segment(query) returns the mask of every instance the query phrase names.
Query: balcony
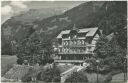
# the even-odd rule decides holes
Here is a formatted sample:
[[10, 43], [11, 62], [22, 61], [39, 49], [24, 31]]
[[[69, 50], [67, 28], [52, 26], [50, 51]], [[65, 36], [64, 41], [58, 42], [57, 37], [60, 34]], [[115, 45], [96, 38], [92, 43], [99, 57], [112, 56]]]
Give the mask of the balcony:
[[86, 52], [79, 52], [81, 53], [75, 52], [60, 52], [57, 54], [93, 54], [93, 52], [92, 51], [88, 51]]
[[63, 45], [63, 47], [88, 47], [85, 45], [77, 45], [73, 44], [75, 45]]
[[53, 62], [65, 63], [75, 63], [73, 62], [79, 63], [83, 63], [85, 61], [83, 60], [56, 60]]
[[92, 44], [86, 43], [82, 44], [74, 43], [76, 44], [72, 43], [74, 44], [65, 43], [67, 44], [63, 44], [62, 47], [94, 47], [95, 45], [96, 44]]
[[77, 46], [71, 45], [73, 46], [59, 46], [58, 49], [58, 54], [92, 54], [95, 47], [95, 45], [89, 44], [85, 46], [84, 45], [80, 46], [76, 45]]
[[69, 40], [80, 39], [86, 39], [86, 37], [80, 37], [76, 38], [72, 38], [74, 39], [68, 38], [63, 38], [63, 40]]

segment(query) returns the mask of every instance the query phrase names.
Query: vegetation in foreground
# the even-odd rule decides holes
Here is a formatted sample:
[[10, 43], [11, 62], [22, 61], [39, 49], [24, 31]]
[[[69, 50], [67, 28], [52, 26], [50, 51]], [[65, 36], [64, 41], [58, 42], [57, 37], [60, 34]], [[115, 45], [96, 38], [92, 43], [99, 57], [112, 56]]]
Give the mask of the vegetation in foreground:
[[78, 82], [84, 83], [88, 83], [88, 79], [86, 75], [85, 76], [84, 72], [78, 72], [80, 73], [76, 72], [73, 72], [73, 73], [70, 77], [66, 79], [65, 83], [80, 83]]
[[31, 65], [37, 64], [38, 63], [40, 65], [45, 65], [47, 63], [52, 63], [53, 61], [52, 57], [51, 59], [52, 56], [51, 56], [53, 52], [53, 50], [52, 45], [50, 41], [46, 41], [45, 44], [40, 35], [36, 34], [33, 35], [35, 36], [31, 38], [27, 38], [20, 42], [20, 44], [17, 44], [16, 49], [17, 47], [16, 52], [16, 54], [18, 58], [17, 61], [18, 64], [23, 64], [25, 60], [26, 62], [26, 64]]
[[13, 67], [14, 64], [16, 64], [17, 58], [16, 56], [4, 55], [2, 55], [1, 58], [1, 76], [2, 76]]

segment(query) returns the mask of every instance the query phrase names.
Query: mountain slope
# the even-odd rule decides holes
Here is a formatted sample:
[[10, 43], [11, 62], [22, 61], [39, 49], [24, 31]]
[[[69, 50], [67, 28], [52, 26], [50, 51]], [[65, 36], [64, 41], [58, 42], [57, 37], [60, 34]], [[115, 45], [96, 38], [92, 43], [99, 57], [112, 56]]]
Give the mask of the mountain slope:
[[[6, 49], [5, 50], [7, 53], [7, 49], [4, 47], [8, 44], [10, 45], [12, 41], [15, 42], [19, 42], [23, 39], [29, 37], [33, 37], [34, 34], [38, 34], [42, 36], [42, 40], [44, 41], [46, 40], [50, 40], [50, 41], [56, 37], [60, 32], [60, 31], [68, 29], [72, 29], [72, 27], [75, 23], [78, 28], [79, 28], [100, 27], [98, 28], [102, 29], [104, 34], [110, 34], [110, 33], [118, 30], [119, 29], [124, 27], [127, 23], [126, 19], [127, 15], [127, 3], [125, 2], [106, 2], [100, 1], [102, 2], [87, 2], [82, 4], [67, 11], [60, 15], [50, 16], [52, 17], [45, 18], [42, 20], [38, 18], [36, 20], [36, 17], [33, 17], [32, 21], [29, 21], [29, 23], [22, 20], [21, 22], [20, 17], [13, 17], [7, 21], [2, 25], [2, 50]], [[31, 16], [27, 16], [28, 13], [26, 13], [26, 18], [23, 14], [23, 18], [30, 19], [31, 19]], [[8, 43], [6, 44], [5, 45], [5, 40]], [[4, 52], [3, 50], [2, 52]], [[17, 20], [18, 19], [20, 20]]]
[[28, 11], [19, 15], [15, 16], [14, 19], [18, 21], [31, 22], [32, 22], [37, 19], [40, 20], [45, 19], [43, 18], [47, 18], [51, 16], [58, 15], [63, 13], [63, 9], [65, 8], [54, 9], [56, 8], [42, 8], [40, 9], [31, 9]]

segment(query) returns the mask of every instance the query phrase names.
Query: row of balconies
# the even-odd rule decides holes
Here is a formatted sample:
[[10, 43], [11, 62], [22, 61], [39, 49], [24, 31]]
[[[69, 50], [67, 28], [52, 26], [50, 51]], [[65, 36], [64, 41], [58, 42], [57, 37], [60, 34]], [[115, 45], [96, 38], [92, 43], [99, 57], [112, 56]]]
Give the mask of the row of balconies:
[[64, 46], [73, 45], [84, 45], [89, 44], [83, 40], [78, 40], [70, 41], [72, 40], [68, 41], [62, 41], [62, 45]]
[[59, 50], [59, 54], [83, 54], [92, 53], [91, 47], [90, 49], [84, 49], [86, 48], [82, 49], [78, 49], [80, 48], [75, 49], [71, 49], [67, 48], [63, 49], [65, 48], [60, 48]]
[[87, 44], [85, 45], [66, 45], [68, 46], [64, 45], [66, 46], [62, 45], [59, 45], [58, 48], [73, 48], [71, 47], [76, 48], [78, 47], [81, 48], [83, 47], [84, 48], [88, 48], [95, 47], [95, 44]]
[[73, 53], [67, 52], [60, 52], [57, 54], [92, 54], [94, 52], [90, 51], [87, 51], [89, 52], [84, 52], [76, 53], [78, 52]]
[[63, 38], [63, 40], [67, 40], [79, 39], [86, 39], [86, 37], [74, 37], [71, 39], [71, 37], [66, 37], [68, 38]]

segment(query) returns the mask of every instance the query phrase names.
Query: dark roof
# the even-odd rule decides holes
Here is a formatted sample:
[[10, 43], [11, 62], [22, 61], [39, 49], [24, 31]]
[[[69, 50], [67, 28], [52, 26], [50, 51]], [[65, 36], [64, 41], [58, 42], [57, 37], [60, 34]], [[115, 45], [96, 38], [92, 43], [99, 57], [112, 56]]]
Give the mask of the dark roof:
[[112, 41], [110, 40], [114, 37], [114, 33], [109, 34], [108, 36], [106, 36], [109, 41]]
[[4, 76], [5, 78], [10, 79], [19, 79], [20, 80], [29, 72], [30, 68], [31, 68], [33, 67], [22, 65], [14, 65], [13, 68], [10, 69]]
[[[88, 28], [80, 29], [79, 28], [78, 33], [83, 33], [87, 32], [86, 36], [94, 36], [94, 35], [98, 29], [98, 27], [94, 27], [96, 28]], [[62, 35], [65, 34], [69, 34], [71, 30], [64, 30], [66, 31], [61, 31], [61, 33], [56, 37], [58, 38], [62, 38]]]

